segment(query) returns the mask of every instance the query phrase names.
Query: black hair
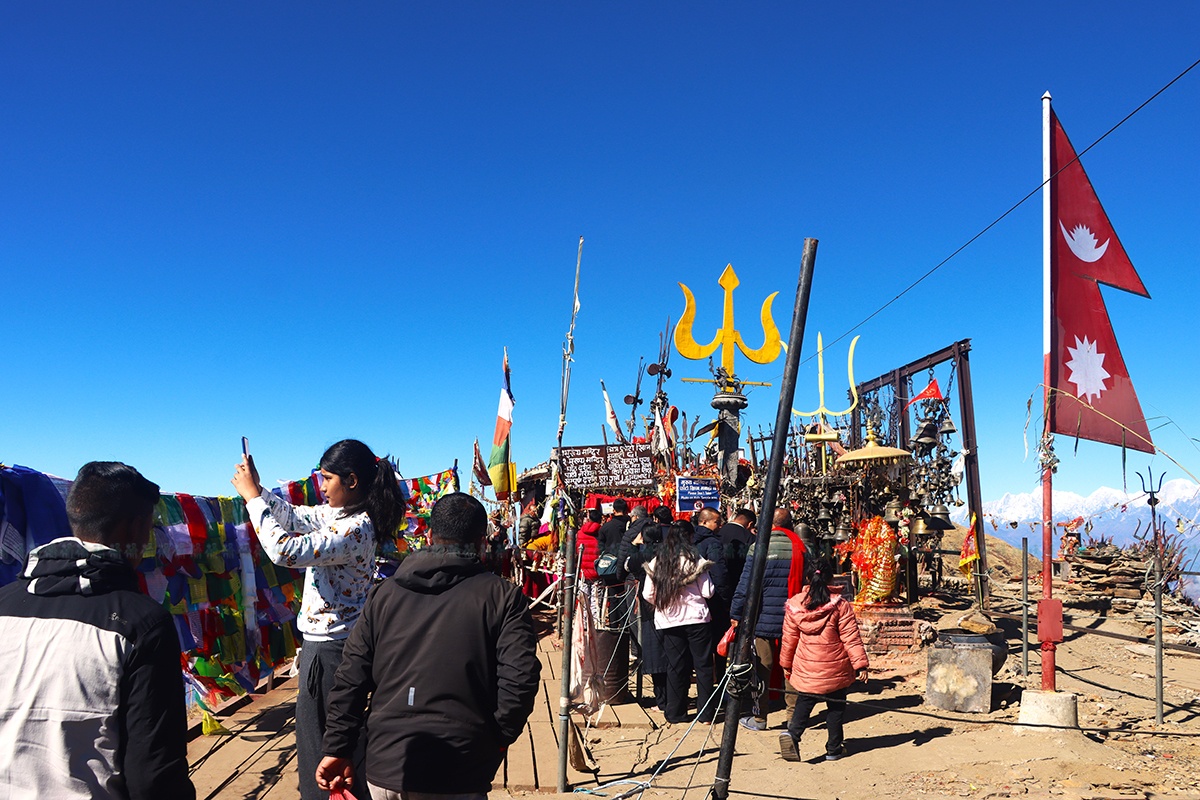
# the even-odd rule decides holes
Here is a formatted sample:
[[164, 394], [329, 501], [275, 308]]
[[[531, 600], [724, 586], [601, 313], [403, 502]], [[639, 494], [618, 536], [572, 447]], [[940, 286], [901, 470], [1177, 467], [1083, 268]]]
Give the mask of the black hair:
[[143, 476], [134, 468], [123, 463], [93, 461], [82, 466], [68, 494], [66, 505], [67, 516], [73, 533], [79, 538], [106, 545], [125, 544], [114, 540], [115, 530], [122, 521], [144, 517], [152, 513], [160, 498], [160, 487]]
[[613, 514], [628, 514], [629, 508], [627, 501], [622, 498], [616, 498], [613, 502]]
[[704, 507], [697, 512], [696, 519], [696, 523], [697, 525], [716, 519], [719, 523], [720, 519], [720, 512], [715, 509], [708, 507]]
[[592, 508], [587, 510], [587, 517], [589, 521], [597, 523], [602, 522], [602, 514], [600, 508]]
[[810, 610], [816, 609], [828, 603], [830, 599], [830, 594], [828, 586], [833, 570], [832, 562], [825, 556], [812, 559], [807, 559], [805, 563], [805, 582], [808, 592], [805, 607]]
[[694, 529], [691, 523], [685, 520], [680, 520], [667, 527], [663, 541], [656, 549], [654, 572], [652, 577], [655, 595], [654, 605], [661, 609], [669, 608], [677, 602], [691, 581], [687, 580], [700, 560], [699, 554], [692, 543]]
[[366, 511], [379, 541], [393, 540], [405, 521], [406, 501], [400, 489], [397, 476], [388, 458], [377, 458], [368, 446], [358, 440], [345, 439], [329, 447], [321, 457], [319, 467], [346, 480], [352, 473], [356, 476], [358, 483], [365, 491], [359, 494], [360, 500], [342, 509], [342, 516], [349, 516]]
[[741, 517], [747, 518], [749, 522], [749, 527], [753, 527], [756, 523], [757, 519], [755, 513], [751, 510], [747, 508], [740, 508], [734, 515], [734, 519]]
[[476, 544], [486, 535], [487, 523], [487, 514], [482, 504], [475, 498], [465, 493], [457, 492], [441, 497], [434, 505], [430, 513], [429, 524], [432, 538], [441, 543], [457, 545], [467, 545]]
[[653, 513], [655, 520], [664, 525], [669, 525], [675, 520], [669, 508], [665, 506], [658, 506]]

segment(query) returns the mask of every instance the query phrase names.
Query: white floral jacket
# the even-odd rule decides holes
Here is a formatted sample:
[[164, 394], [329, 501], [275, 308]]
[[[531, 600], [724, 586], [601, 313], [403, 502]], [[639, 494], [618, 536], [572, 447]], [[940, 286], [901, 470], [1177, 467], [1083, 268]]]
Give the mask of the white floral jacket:
[[253, 499], [246, 504], [248, 514], [264, 550], [273, 563], [292, 568], [307, 568], [298, 627], [308, 641], [345, 639], [360, 615], [374, 576], [375, 536], [373, 526], [365, 512], [343, 517], [340, 510], [326, 506], [295, 506], [265, 489], [260, 497]]

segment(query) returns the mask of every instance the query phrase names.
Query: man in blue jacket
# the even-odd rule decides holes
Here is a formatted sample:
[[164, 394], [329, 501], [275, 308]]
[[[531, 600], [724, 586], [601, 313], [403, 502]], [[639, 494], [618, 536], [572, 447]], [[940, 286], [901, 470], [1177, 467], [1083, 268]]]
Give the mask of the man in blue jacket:
[[[789, 510], [782, 508], [775, 510], [762, 586], [762, 601], [755, 629], [755, 666], [759, 685], [769, 688], [771, 674], [775, 664], [782, 635], [785, 605], [789, 597], [799, 592], [803, 584], [805, 546], [793, 529], [793, 521]], [[750, 546], [742, 573], [731, 604], [730, 616], [733, 621], [740, 621], [745, 613], [750, 573], [753, 567], [756, 544]], [[752, 713], [740, 719], [738, 723], [749, 730], [764, 731], [768, 726], [767, 719], [772, 689], [755, 698]], [[785, 723], [789, 720], [797, 698], [796, 690], [786, 681], [782, 681], [786, 710]]]
[[[486, 513], [478, 500], [461, 492], [442, 497], [432, 509], [429, 523], [433, 546], [408, 554], [393, 577], [371, 591], [358, 622], [348, 638], [330, 695], [322, 760], [316, 772], [317, 785], [328, 791], [366, 780], [375, 800], [396, 800], [416, 794], [485, 798], [507, 747], [518, 738], [532, 709], [541, 683], [530, 606], [518, 587], [486, 570], [475, 554], [486, 531]], [[355, 775], [351, 761], [371, 696], [364, 775]]]

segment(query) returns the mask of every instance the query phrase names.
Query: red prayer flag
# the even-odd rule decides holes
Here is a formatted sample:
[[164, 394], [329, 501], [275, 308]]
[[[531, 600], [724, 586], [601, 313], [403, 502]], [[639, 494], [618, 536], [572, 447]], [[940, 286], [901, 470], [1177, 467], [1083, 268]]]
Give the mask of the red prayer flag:
[[944, 400], [935, 377], [926, 388], [912, 398], [905, 407], [906, 409], [914, 403], [923, 399], [929, 399]]
[[1104, 284], [1150, 298], [1116, 235], [1073, 148], [1056, 116], [1051, 110], [1050, 189], [1051, 263], [1050, 267], [1051, 321], [1050, 386], [1054, 390], [1049, 410], [1051, 431], [1151, 453], [1156, 452], [1127, 368], [1121, 355], [1098, 285]]

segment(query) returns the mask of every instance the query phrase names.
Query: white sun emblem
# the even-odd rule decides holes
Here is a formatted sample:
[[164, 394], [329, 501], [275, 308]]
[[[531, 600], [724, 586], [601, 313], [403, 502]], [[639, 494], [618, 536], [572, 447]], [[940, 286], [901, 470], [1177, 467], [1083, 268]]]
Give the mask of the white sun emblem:
[[1090, 229], [1083, 225], [1076, 225], [1069, 233], [1060, 220], [1059, 225], [1065, 239], [1072, 253], [1081, 260], [1088, 263], [1093, 263], [1103, 256], [1111, 240], [1107, 240], [1102, 244], [1098, 243], [1097, 239]]
[[1072, 358], [1065, 364], [1071, 371], [1069, 381], [1075, 384], [1077, 397], [1089, 399], [1093, 397], [1098, 398], [1105, 389], [1104, 380], [1112, 376], [1102, 367], [1105, 355], [1097, 351], [1097, 344], [1086, 337], [1081, 340], [1075, 336], [1075, 347], [1067, 347]]

